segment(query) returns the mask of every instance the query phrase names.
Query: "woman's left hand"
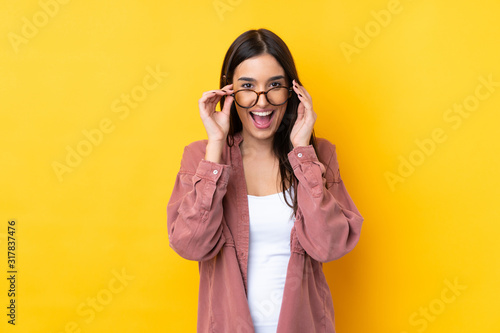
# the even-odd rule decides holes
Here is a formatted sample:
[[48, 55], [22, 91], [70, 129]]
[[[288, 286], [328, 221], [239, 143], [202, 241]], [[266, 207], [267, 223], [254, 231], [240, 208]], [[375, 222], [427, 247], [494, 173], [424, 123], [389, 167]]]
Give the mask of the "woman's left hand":
[[297, 112], [297, 118], [290, 135], [290, 139], [292, 143], [294, 148], [298, 146], [305, 146], [309, 145], [310, 139], [317, 116], [313, 109], [312, 105], [312, 101], [311, 97], [307, 91], [303, 86], [299, 86], [297, 82], [293, 79], [293, 89], [297, 94], [300, 101]]

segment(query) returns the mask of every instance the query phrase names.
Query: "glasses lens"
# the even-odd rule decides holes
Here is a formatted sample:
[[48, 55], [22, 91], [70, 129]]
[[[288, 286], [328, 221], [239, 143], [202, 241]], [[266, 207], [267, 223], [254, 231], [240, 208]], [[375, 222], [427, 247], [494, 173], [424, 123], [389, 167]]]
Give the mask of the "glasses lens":
[[242, 90], [235, 93], [235, 99], [238, 104], [242, 107], [251, 107], [255, 102], [257, 98], [257, 93], [253, 91], [249, 90]]
[[284, 87], [275, 87], [277, 88], [273, 88], [268, 91], [267, 96], [269, 103], [275, 105], [279, 105], [284, 104], [287, 100], [289, 96], [289, 93], [288, 88]]
[[[287, 87], [278, 87], [270, 89], [267, 93], [267, 98], [269, 103], [273, 105], [281, 105], [285, 103], [289, 97], [289, 91]], [[258, 93], [254, 91], [250, 90], [240, 90], [235, 93], [235, 98], [236, 102], [239, 106], [249, 108], [253, 106], [256, 102], [258, 97]]]

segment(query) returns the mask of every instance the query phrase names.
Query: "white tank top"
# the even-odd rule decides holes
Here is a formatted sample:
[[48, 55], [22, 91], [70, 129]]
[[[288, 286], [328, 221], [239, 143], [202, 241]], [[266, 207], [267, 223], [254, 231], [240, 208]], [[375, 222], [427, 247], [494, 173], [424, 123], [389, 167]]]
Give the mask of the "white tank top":
[[[290, 256], [290, 236], [294, 221], [293, 209], [285, 203], [283, 194], [279, 192], [268, 196], [256, 196], [248, 195], [250, 225], [248, 267], [248, 302], [256, 333], [276, 333], [287, 269]], [[287, 193], [288, 202], [292, 203], [293, 191], [292, 187], [292, 197]]]

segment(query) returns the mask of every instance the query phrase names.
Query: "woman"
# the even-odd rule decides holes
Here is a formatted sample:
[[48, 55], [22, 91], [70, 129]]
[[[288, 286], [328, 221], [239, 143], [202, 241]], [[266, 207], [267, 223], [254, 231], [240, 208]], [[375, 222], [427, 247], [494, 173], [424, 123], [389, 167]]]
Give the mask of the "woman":
[[[310, 94], [300, 83], [292, 56], [284, 42], [271, 31], [261, 29], [246, 31], [236, 39], [226, 53], [221, 72], [220, 89], [204, 92], [199, 101], [199, 111], [209, 139], [194, 142], [185, 147], [180, 168], [167, 209], [167, 218], [170, 246], [182, 257], [199, 262], [200, 279], [197, 332], [276, 332], [280, 333], [335, 332], [334, 313], [331, 294], [322, 269], [322, 263], [338, 259], [353, 249], [358, 242], [363, 219], [347, 192], [340, 175], [335, 146], [325, 139], [314, 137], [313, 128], [316, 118]], [[220, 113], [214, 110], [219, 101], [222, 107]]]

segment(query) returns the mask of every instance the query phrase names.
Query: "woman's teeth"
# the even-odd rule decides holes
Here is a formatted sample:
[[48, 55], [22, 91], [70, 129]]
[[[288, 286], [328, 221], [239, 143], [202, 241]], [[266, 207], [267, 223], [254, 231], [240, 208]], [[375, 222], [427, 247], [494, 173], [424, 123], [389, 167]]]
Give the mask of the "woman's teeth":
[[265, 116], [269, 115], [274, 111], [266, 111], [264, 112], [250, 112], [253, 114], [260, 116]]

